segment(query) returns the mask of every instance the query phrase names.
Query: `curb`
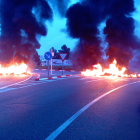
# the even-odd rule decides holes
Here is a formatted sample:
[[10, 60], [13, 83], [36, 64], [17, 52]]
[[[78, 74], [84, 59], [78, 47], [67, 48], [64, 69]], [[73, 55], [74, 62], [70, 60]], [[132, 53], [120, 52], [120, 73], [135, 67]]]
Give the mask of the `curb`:
[[60, 78], [72, 76], [73, 75], [64, 75], [62, 76], [58, 76], [45, 78], [39, 78], [41, 79], [37, 78], [36, 77], [35, 81], [44, 80], [48, 80]]
[[39, 78], [36, 78], [35, 81], [39, 81]]
[[[62, 70], [65, 71], [72, 72], [76, 72], [78, 71], [72, 70]], [[48, 69], [34, 69], [37, 70], [43, 70], [48, 71]], [[63, 71], [61, 70], [51, 70], [54, 71]], [[51, 71], [50, 68], [49, 71]]]

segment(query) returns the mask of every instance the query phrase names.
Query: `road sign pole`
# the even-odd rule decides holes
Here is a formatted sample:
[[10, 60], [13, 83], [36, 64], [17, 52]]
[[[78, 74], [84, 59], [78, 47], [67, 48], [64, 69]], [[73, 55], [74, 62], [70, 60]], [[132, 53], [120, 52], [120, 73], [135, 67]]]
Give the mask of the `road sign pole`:
[[49, 76], [49, 59], [48, 61], [48, 78]]
[[63, 74], [63, 60], [62, 62], [62, 76]]
[[64, 63], [63, 63], [66, 58], [68, 54], [69, 53], [58, 53], [62, 61], [62, 76], [63, 74], [63, 67]]
[[52, 58], [52, 54], [50, 52], [46, 52], [44, 55], [44, 57], [47, 61], [48, 59], [48, 78], [49, 76], [49, 60], [53, 59]]
[[[52, 74], [52, 58], [51, 60], [51, 76]], [[52, 53], [52, 48], [51, 50], [51, 55]]]

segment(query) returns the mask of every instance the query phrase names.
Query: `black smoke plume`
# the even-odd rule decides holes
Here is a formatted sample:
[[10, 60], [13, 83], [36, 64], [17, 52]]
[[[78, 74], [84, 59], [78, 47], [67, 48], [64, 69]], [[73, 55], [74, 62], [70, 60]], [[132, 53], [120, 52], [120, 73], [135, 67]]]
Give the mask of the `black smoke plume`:
[[131, 13], [134, 12], [134, 1], [132, 0], [114, 0], [111, 6], [110, 5], [109, 17], [106, 22], [106, 26], [104, 30], [104, 32], [107, 36], [106, 35], [106, 40], [108, 43], [109, 44], [107, 49], [106, 51], [106, 55], [109, 56], [108, 61], [111, 62], [115, 59], [117, 60], [117, 62], [119, 65], [128, 67], [129, 63], [129, 62], [133, 57], [134, 56], [133, 51], [139, 47], [139, 43], [137, 41], [135, 36], [134, 35], [134, 31], [135, 27], [134, 24], [134, 20], [131, 16]]
[[72, 57], [74, 58], [73, 61], [73, 63], [74, 67], [78, 69], [91, 68], [92, 65], [96, 64], [101, 57], [102, 55], [100, 44], [100, 41], [97, 36], [99, 32], [98, 27], [98, 26], [101, 21], [101, 16], [99, 12], [96, 12], [99, 10], [96, 6], [92, 5], [87, 2], [81, 2], [83, 3], [79, 3], [75, 4], [69, 8], [66, 14], [68, 31], [71, 37], [80, 39], [75, 49], [74, 53]]
[[80, 40], [79, 41], [75, 48], [74, 52], [75, 60], [73, 61], [74, 65], [80, 67], [81, 69], [86, 68], [88, 68], [94, 64], [100, 62], [102, 59], [102, 49], [100, 46], [100, 39], [98, 38], [99, 32], [98, 30], [99, 24], [106, 20], [106, 26], [104, 29], [104, 33], [106, 36], [106, 42], [108, 42], [108, 46], [106, 50], [105, 49], [106, 54], [108, 57], [108, 63], [112, 63], [114, 59], [116, 59], [118, 64], [119, 65], [128, 67], [129, 63], [129, 62], [134, 56], [134, 50], [137, 50], [139, 53], [140, 44], [137, 39], [134, 35], [134, 31], [135, 27], [134, 24], [134, 20], [131, 15], [135, 10], [134, 5], [134, 1], [132, 0], [83, 0], [82, 2], [72, 5], [68, 10], [66, 15], [67, 21], [67, 30], [69, 34], [72, 38], [76, 38]]
[[38, 54], [36, 50], [40, 48], [40, 45], [36, 37], [38, 35], [44, 36], [48, 33], [47, 32], [45, 25], [45, 21], [48, 20], [52, 19], [52, 11], [49, 5], [46, 0], [1, 0], [0, 8], [1, 18], [1, 27], [0, 48], [0, 63], [3, 65], [7, 65], [13, 63], [20, 63], [22, 62], [27, 63], [31, 62], [40, 63], [39, 55]]

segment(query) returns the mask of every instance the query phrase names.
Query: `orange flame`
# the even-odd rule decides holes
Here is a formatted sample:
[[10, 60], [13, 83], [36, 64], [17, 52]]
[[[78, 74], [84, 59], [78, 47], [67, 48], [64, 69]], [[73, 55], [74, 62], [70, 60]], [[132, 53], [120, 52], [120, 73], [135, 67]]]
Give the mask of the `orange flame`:
[[[137, 77], [137, 75], [135, 74], [128, 75], [123, 73], [127, 70], [126, 69], [124, 66], [121, 70], [118, 69], [116, 65], [117, 65], [117, 61], [115, 59], [112, 64], [109, 65], [109, 69], [105, 69], [103, 70], [102, 66], [100, 64], [94, 65], [94, 68], [96, 68], [92, 70], [88, 70], [88, 69], [85, 71], [81, 72], [82, 75], [89, 76], [98, 76], [107, 75], [112, 76], [110, 75], [114, 76], [127, 77]], [[140, 74], [138, 75], [139, 77], [140, 75]]]
[[0, 64], [0, 74], [7, 75], [13, 74], [16, 75], [20, 75], [24, 73], [30, 74], [29, 70], [27, 73], [27, 65], [23, 63], [19, 65], [18, 64], [14, 64], [8, 67], [2, 67]]

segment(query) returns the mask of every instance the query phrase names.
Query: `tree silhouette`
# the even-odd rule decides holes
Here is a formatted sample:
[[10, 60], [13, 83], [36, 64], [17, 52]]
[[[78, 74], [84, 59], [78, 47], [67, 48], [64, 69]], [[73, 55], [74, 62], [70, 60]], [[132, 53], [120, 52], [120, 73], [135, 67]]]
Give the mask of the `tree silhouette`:
[[65, 45], [64, 44], [61, 48], [61, 50], [58, 50], [60, 54], [61, 53], [68, 53], [68, 55], [66, 59], [68, 59], [70, 54], [70, 48], [69, 48]]
[[52, 59], [59, 59], [59, 57], [57, 51], [53, 46], [52, 48], [53, 53], [54, 51], [54, 57], [53, 55]]

